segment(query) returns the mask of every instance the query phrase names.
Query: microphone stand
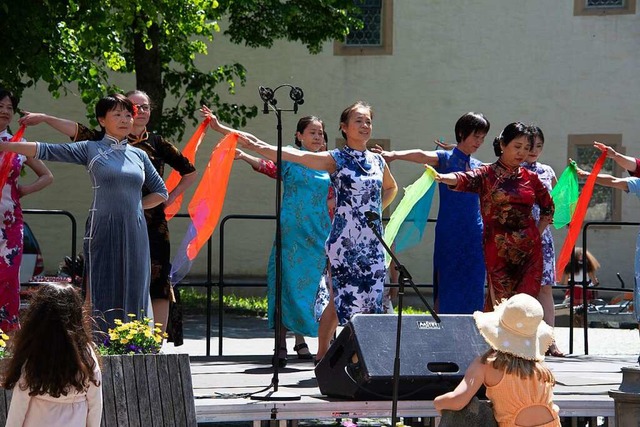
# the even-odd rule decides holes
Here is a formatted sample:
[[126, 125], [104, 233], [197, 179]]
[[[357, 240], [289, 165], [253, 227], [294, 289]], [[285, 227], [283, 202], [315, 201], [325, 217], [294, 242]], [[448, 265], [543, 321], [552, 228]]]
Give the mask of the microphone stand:
[[367, 220], [367, 224], [381, 243], [391, 258], [395, 268], [399, 274], [398, 284], [399, 284], [397, 312], [398, 311], [396, 340], [394, 364], [393, 379], [392, 406], [392, 427], [396, 427], [397, 420], [400, 368], [401, 330], [402, 322], [404, 287], [408, 282], [420, 298], [433, 318], [439, 324], [441, 320], [421, 293], [413, 281], [412, 277], [404, 265], [400, 262], [384, 240], [375, 222], [380, 220], [379, 214], [368, 210], [365, 214]]
[[[259, 86], [259, 95], [264, 104], [263, 113], [268, 115], [270, 107], [274, 112], [277, 119], [277, 147], [276, 164], [277, 168], [276, 179], [276, 221], [275, 244], [275, 308], [274, 312], [275, 318], [275, 348], [272, 360], [274, 369], [271, 383], [267, 390], [273, 386], [273, 390], [264, 394], [258, 393], [251, 395], [251, 399], [258, 400], [282, 401], [289, 400], [300, 400], [302, 396], [292, 393], [279, 391], [279, 362], [278, 357], [281, 344], [282, 328], [282, 255], [281, 216], [282, 158], [282, 126], [281, 111], [292, 111], [297, 115], [298, 105], [304, 104], [303, 93], [302, 89], [285, 83], [273, 89]], [[292, 109], [283, 109], [277, 106], [277, 100], [274, 93], [283, 86], [291, 89], [289, 95], [294, 104]]]

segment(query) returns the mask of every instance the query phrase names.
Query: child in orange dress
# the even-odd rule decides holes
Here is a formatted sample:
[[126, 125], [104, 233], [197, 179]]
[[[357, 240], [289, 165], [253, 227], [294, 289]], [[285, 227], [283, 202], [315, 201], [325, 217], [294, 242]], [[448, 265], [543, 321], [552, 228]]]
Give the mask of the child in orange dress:
[[466, 371], [464, 378], [455, 390], [437, 397], [434, 401], [434, 406], [441, 414], [443, 410], [461, 410], [468, 404], [483, 384], [486, 386], [486, 395], [492, 402], [495, 419], [500, 427], [532, 426], [547, 427], [559, 427], [560, 423], [557, 406], [552, 403], [555, 380], [552, 373], [543, 363], [545, 352], [553, 341], [552, 328], [543, 321], [543, 308], [536, 299], [526, 294], [516, 294], [494, 308], [493, 312], [475, 312], [474, 317], [477, 327], [491, 349], [474, 360]]

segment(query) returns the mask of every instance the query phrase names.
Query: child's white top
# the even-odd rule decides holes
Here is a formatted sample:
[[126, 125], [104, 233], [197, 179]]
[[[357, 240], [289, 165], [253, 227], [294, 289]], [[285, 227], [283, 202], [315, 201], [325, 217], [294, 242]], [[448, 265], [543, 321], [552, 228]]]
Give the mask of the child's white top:
[[87, 391], [80, 393], [74, 390], [69, 392], [66, 396], [55, 398], [47, 394], [35, 396], [29, 396], [29, 389], [22, 390], [20, 384], [24, 385], [22, 377], [14, 388], [7, 420], [6, 427], [95, 427], [100, 427], [102, 412], [102, 399], [101, 372], [95, 355], [92, 349], [92, 356], [96, 364], [94, 374], [100, 385], [96, 387], [91, 381]]

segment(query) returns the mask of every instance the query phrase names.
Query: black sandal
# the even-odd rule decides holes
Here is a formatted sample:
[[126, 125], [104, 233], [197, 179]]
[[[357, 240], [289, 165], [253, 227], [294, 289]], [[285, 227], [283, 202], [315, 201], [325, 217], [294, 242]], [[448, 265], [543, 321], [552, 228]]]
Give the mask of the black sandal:
[[[278, 367], [282, 368], [286, 367], [288, 360], [287, 355], [287, 351], [286, 347], [280, 347], [279, 352], [277, 358], [276, 355], [272, 356], [272, 366], [276, 367], [275, 366], [277, 362]], [[285, 357], [280, 357], [281, 352], [284, 352]]]
[[309, 352], [303, 353], [300, 352], [300, 350], [307, 349], [308, 351], [308, 346], [306, 342], [301, 342], [303, 343], [298, 344], [293, 347], [294, 351], [296, 351], [299, 359], [309, 360], [313, 359], [313, 355]]

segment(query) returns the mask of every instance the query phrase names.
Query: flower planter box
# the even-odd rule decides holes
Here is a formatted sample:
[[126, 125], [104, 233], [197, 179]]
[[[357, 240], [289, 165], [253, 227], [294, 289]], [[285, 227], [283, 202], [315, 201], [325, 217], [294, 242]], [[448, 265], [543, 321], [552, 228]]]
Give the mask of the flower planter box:
[[[103, 412], [101, 425], [105, 427], [150, 426], [179, 426], [193, 427], [197, 426], [189, 359], [188, 354], [153, 354], [151, 355], [123, 355], [102, 357], [103, 394]], [[0, 426], [5, 424], [11, 396], [11, 391], [0, 389]]]

